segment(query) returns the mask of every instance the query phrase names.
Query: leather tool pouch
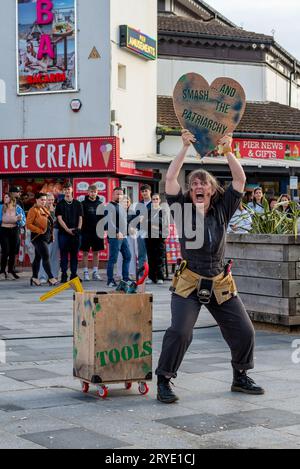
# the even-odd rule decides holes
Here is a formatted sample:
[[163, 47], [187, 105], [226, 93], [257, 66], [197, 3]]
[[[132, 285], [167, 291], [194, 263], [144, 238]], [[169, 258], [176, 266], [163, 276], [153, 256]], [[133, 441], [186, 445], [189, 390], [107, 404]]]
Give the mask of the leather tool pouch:
[[215, 280], [214, 285], [214, 293], [217, 303], [220, 305], [224, 303], [233, 297], [237, 296], [237, 288], [234, 280], [231, 273], [230, 272], [227, 276], [220, 279]]
[[199, 279], [199, 275], [194, 273], [186, 268], [178, 277], [175, 276], [173, 280], [172, 289], [176, 294], [184, 298], [187, 298], [196, 290]]

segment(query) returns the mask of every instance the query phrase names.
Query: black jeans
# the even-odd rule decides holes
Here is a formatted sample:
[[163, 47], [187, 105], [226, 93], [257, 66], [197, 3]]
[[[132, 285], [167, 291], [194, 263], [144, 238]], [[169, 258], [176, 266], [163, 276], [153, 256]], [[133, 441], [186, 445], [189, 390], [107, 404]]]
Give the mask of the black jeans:
[[14, 271], [16, 252], [16, 248], [19, 244], [19, 227], [12, 228], [8, 228], [2, 227], [0, 229], [0, 235], [1, 253], [2, 251], [1, 258], [1, 273], [4, 273], [8, 263], [8, 272], [12, 272]]
[[42, 264], [45, 271], [49, 279], [52, 279], [53, 277], [51, 270], [49, 255], [49, 249], [47, 241], [41, 236], [37, 236], [32, 242], [35, 249], [35, 256], [34, 260], [32, 264], [32, 276], [37, 279], [39, 274], [41, 260], [42, 260]]
[[164, 280], [165, 255], [165, 240], [160, 238], [146, 238], [145, 240], [146, 244], [148, 261], [149, 265], [149, 279], [155, 283], [159, 280]]
[[70, 255], [70, 268], [72, 277], [77, 277], [78, 261], [78, 255], [80, 248], [80, 236], [73, 236], [63, 232], [59, 232], [58, 237], [61, 259], [61, 270], [63, 275], [66, 275], [68, 270], [68, 265], [69, 253]]
[[[221, 330], [223, 336], [231, 351], [233, 368], [237, 370], [248, 370], [254, 368], [254, 361], [253, 357], [255, 342], [255, 331], [243, 304], [239, 297], [235, 297], [220, 305], [216, 301], [214, 294], [207, 308], [218, 324]], [[172, 296], [171, 308], [172, 312], [172, 321], [171, 326], [166, 332], [163, 341], [162, 350], [156, 374], [171, 377], [175, 377], [185, 354], [192, 341], [193, 335], [193, 329], [198, 317], [201, 307], [196, 293], [195, 292], [186, 299], [174, 294]]]

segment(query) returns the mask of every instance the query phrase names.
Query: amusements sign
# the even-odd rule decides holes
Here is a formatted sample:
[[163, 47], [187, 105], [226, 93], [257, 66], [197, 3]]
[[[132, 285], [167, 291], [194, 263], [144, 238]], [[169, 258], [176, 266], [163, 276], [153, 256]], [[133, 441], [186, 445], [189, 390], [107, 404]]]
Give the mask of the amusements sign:
[[239, 83], [232, 79], [226, 78], [217, 78], [210, 86], [206, 80], [200, 75], [193, 73], [189, 73], [180, 78], [175, 88], [173, 98], [175, 111], [182, 128], [187, 129], [197, 138], [194, 146], [198, 154], [202, 157], [214, 151], [222, 137], [233, 132], [238, 125], [244, 113], [246, 105], [246, 98], [244, 90]]
[[76, 18], [76, 0], [17, 0], [17, 44], [18, 94], [20, 95], [65, 92], [72, 92], [77, 90], [77, 81]]

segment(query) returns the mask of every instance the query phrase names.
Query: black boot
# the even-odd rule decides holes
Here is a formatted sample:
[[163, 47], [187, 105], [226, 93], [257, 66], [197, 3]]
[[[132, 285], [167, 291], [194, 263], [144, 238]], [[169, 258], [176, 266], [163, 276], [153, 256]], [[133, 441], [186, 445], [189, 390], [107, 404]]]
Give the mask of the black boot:
[[61, 278], [61, 283], [63, 284], [67, 282], [68, 280], [67, 273], [64, 273], [63, 271]]
[[247, 375], [246, 371], [239, 372], [238, 370], [234, 370], [234, 376], [232, 385], [231, 390], [233, 392], [240, 392], [248, 394], [257, 395], [261, 395], [265, 394], [265, 393], [264, 389], [260, 387], [248, 376]]
[[164, 403], [169, 404], [176, 402], [178, 398], [174, 393], [171, 387], [170, 379], [167, 378], [161, 375], [158, 375], [157, 390], [157, 398], [160, 402]]

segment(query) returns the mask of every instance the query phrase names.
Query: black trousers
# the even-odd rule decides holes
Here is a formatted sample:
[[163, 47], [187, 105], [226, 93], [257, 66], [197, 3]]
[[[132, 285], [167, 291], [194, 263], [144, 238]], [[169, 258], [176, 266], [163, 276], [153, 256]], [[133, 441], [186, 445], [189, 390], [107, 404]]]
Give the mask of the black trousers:
[[49, 279], [52, 279], [53, 277], [51, 270], [49, 255], [49, 250], [48, 243], [42, 237], [38, 237], [32, 241], [32, 243], [35, 249], [35, 256], [34, 260], [32, 264], [32, 276], [37, 279], [39, 274], [40, 266], [42, 259], [42, 264], [45, 271]]
[[165, 253], [165, 239], [156, 238], [146, 238], [145, 240], [146, 244], [147, 252], [149, 267], [149, 279], [156, 283], [158, 279], [159, 280], [164, 280]]
[[[254, 360], [255, 332], [253, 326], [242, 302], [239, 297], [235, 297], [220, 305], [216, 301], [214, 294], [211, 301], [207, 308], [218, 324], [221, 330], [223, 336], [231, 351], [233, 368], [237, 370], [248, 370], [254, 368]], [[186, 352], [191, 344], [193, 337], [193, 329], [198, 317], [201, 307], [196, 292], [186, 299], [174, 294], [172, 296], [171, 308], [172, 314], [172, 321], [171, 326], [166, 332], [163, 341], [161, 353], [156, 374], [168, 377], [176, 377], [179, 368]]]
[[13, 228], [9, 228], [1, 227], [0, 230], [1, 257], [1, 273], [4, 273], [8, 263], [8, 272], [13, 272], [15, 264], [16, 248], [19, 243], [19, 228], [17, 227]]
[[77, 277], [78, 261], [78, 252], [79, 254], [81, 240], [79, 236], [73, 236], [63, 232], [59, 232], [58, 237], [59, 246], [60, 250], [61, 262], [61, 270], [63, 275], [66, 275], [68, 270], [68, 266], [69, 254], [70, 256], [70, 268], [72, 277]]

